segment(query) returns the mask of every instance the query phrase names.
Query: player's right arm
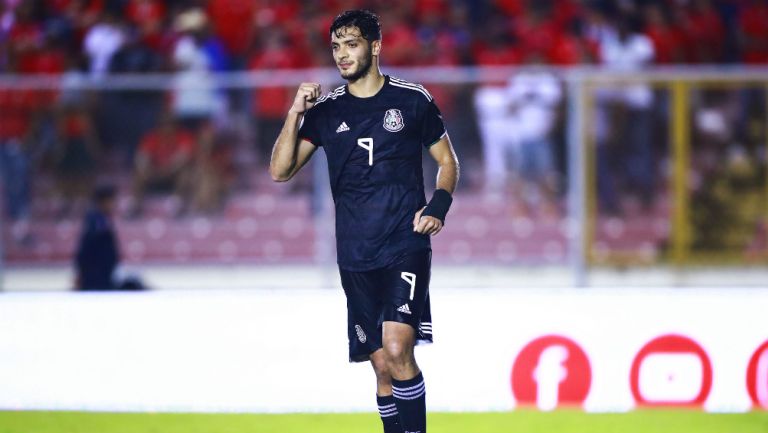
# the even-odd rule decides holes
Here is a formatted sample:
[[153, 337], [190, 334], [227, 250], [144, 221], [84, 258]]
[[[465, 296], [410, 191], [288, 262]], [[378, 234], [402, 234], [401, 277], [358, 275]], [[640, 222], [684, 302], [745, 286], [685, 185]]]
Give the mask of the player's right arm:
[[316, 83], [302, 83], [299, 87], [296, 96], [287, 116], [283, 127], [274, 145], [270, 163], [270, 173], [273, 180], [277, 182], [284, 182], [290, 180], [306, 163], [317, 148], [311, 141], [297, 138], [301, 121], [307, 110], [311, 108], [321, 93], [321, 86]]

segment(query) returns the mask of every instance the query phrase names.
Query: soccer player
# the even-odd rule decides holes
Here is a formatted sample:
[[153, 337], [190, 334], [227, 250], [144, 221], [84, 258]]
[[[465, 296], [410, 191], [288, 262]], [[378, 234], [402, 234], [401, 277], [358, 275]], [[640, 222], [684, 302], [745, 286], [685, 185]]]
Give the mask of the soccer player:
[[[347, 298], [349, 352], [350, 362], [371, 361], [377, 379], [377, 400], [385, 433], [426, 433], [425, 383], [413, 353], [417, 342], [432, 342], [432, 331], [429, 292], [431, 257], [430, 236], [441, 232], [459, 176], [458, 162], [438, 109], [429, 92], [423, 86], [381, 74], [379, 65], [382, 43], [380, 23], [376, 15], [366, 10], [352, 10], [338, 15], [329, 28], [333, 58], [346, 84], [323, 96], [318, 83], [301, 83], [273, 149], [270, 171], [274, 181], [287, 181], [295, 175], [320, 146], [325, 149], [336, 213], [337, 254], [342, 284]], [[436, 189], [428, 204], [425, 197], [422, 167], [422, 147], [426, 148], [439, 166]]]

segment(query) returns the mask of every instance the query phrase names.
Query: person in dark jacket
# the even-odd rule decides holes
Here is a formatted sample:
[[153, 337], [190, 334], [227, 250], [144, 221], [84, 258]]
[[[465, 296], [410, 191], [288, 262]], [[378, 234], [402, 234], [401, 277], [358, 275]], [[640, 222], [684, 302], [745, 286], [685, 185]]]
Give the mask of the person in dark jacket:
[[114, 272], [120, 260], [117, 238], [112, 218], [115, 203], [116, 191], [114, 187], [110, 185], [96, 187], [92, 197], [93, 205], [85, 216], [80, 239], [76, 255], [77, 283], [77, 290], [114, 290], [118, 288], [113, 279]]

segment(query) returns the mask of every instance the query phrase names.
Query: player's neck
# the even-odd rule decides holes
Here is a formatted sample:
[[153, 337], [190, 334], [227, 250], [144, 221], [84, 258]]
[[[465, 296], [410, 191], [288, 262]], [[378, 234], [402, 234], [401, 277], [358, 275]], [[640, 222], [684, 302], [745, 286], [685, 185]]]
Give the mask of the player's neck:
[[350, 93], [354, 96], [361, 98], [371, 97], [377, 94], [385, 84], [385, 78], [384, 76], [377, 67], [372, 67], [368, 74], [352, 82], [348, 82], [348, 88]]

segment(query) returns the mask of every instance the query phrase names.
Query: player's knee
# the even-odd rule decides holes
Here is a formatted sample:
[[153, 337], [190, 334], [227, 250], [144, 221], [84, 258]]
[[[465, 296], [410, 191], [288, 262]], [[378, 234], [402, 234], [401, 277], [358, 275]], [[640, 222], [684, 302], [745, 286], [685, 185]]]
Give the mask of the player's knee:
[[389, 369], [401, 367], [412, 362], [412, 347], [401, 341], [394, 340], [385, 342], [384, 347], [387, 357]]
[[381, 380], [390, 378], [391, 376], [389, 369], [389, 362], [385, 356], [380, 356], [376, 357], [372, 357], [371, 362], [372, 366], [377, 377], [381, 382]]

